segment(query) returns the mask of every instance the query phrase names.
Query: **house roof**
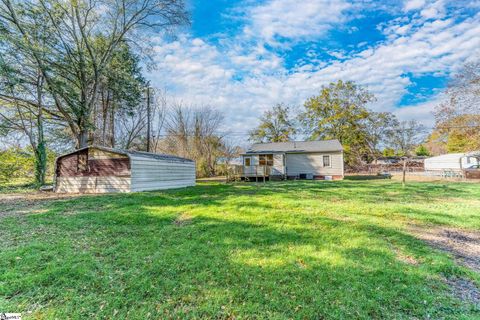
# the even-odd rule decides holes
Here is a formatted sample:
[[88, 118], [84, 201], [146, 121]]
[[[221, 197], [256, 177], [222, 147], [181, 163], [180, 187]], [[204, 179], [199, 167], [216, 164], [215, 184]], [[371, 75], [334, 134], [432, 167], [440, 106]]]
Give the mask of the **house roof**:
[[295, 141], [287, 142], [271, 143], [267, 143], [253, 144], [250, 149], [247, 150], [246, 154], [251, 154], [272, 152], [291, 153], [326, 152], [339, 151], [343, 151], [343, 147], [338, 140], [324, 140], [322, 141]]
[[161, 154], [145, 152], [113, 148], [106, 147], [93, 145], [86, 147], [61, 155], [59, 158], [76, 152], [90, 148], [98, 149], [104, 151], [109, 152], [126, 155], [130, 157], [135, 157], [155, 159], [162, 160], [174, 161], [179, 162], [193, 162], [193, 160], [166, 154]]

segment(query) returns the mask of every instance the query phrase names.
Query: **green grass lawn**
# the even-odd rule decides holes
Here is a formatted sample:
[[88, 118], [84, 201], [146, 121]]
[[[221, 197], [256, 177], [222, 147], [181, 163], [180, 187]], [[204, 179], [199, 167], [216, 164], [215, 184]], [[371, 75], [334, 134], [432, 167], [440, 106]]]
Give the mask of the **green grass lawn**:
[[0, 220], [0, 312], [22, 312], [24, 319], [105, 318], [110, 319], [216, 318], [313, 319], [480, 319], [480, 306], [456, 298], [444, 278], [463, 277], [480, 283], [480, 275], [456, 264], [452, 258], [408, 234], [409, 224], [450, 226], [474, 230], [480, 230], [480, 184], [411, 183], [404, 189], [397, 181], [376, 181], [294, 182], [248, 183], [229, 185], [212, 183], [181, 190], [92, 196], [48, 201], [30, 208], [31, 214], [15, 213], [8, 203], [1, 205], [4, 215]]

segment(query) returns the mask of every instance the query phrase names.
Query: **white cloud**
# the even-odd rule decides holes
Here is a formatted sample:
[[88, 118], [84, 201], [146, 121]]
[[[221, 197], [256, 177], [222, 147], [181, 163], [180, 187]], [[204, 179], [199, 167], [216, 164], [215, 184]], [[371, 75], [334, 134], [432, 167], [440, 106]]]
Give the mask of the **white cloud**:
[[469, 57], [476, 56], [480, 53], [480, 14], [455, 25], [449, 20], [444, 20], [426, 23], [420, 28], [407, 36], [400, 36], [390, 42], [380, 45], [375, 48], [368, 49], [343, 62], [335, 62], [310, 76], [319, 80], [351, 79], [367, 86], [377, 95], [379, 101], [374, 108], [392, 110], [407, 90], [410, 80], [404, 76], [407, 72], [418, 75], [440, 71], [446, 73], [457, 70]]
[[435, 120], [433, 114], [436, 107], [441, 103], [443, 99], [443, 95], [438, 95], [433, 99], [429, 101], [413, 105], [400, 108], [394, 110], [394, 114], [401, 120], [421, 120], [422, 124], [429, 128], [433, 128], [435, 124]]
[[278, 37], [287, 39], [294, 42], [303, 39], [321, 36], [335, 25], [345, 21], [346, 17], [343, 12], [352, 6], [344, 0], [323, 0], [309, 1], [287, 0], [269, 0], [266, 4], [258, 6], [249, 7], [246, 11], [249, 22], [244, 30], [245, 35], [255, 38], [259, 38], [264, 41], [270, 44], [275, 44]]
[[407, 0], [404, 5], [404, 9], [405, 11], [416, 10], [421, 8], [425, 5], [426, 1], [424, 0]]
[[423, 17], [427, 19], [435, 19], [442, 18], [444, 17], [446, 13], [445, 2], [442, 0], [438, 0], [426, 6], [421, 12], [420, 12]]
[[[281, 102], [296, 105], [301, 104], [305, 98], [317, 93], [321, 86], [337, 79], [352, 80], [368, 87], [377, 96], [378, 102], [371, 107], [379, 111], [394, 111], [401, 119], [416, 118], [428, 125], [432, 125], [431, 111], [441, 97], [435, 97], [430, 101], [420, 104], [399, 108], [397, 106], [403, 95], [407, 93], [411, 80], [406, 74], [420, 75], [427, 74], [446, 75], [457, 70], [465, 61], [480, 55], [480, 13], [460, 22], [447, 18], [421, 21], [417, 20], [399, 19], [389, 24], [389, 39], [374, 47], [365, 46], [363, 50], [354, 54], [346, 52], [330, 52], [335, 55], [341, 54], [343, 61], [315, 64], [305, 64], [295, 69], [285, 69], [283, 59], [259, 44], [246, 48], [238, 43], [220, 47], [207, 43], [200, 39], [194, 39], [184, 36], [172, 43], [160, 42], [155, 49], [158, 68], [150, 77], [157, 86], [162, 87], [168, 84], [169, 92], [187, 103], [199, 105], [206, 104], [216, 107], [227, 115], [228, 129], [237, 132], [246, 132], [256, 124], [258, 117], [262, 112], [276, 103]], [[282, 29], [282, 36], [294, 34], [293, 29]], [[315, 53], [309, 54], [315, 58]]]

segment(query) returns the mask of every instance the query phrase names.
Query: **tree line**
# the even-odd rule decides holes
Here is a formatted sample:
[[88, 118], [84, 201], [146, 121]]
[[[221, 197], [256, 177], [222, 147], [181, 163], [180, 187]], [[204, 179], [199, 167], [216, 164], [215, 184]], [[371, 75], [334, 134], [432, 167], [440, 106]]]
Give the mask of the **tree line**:
[[[81, 0], [71, 1], [49, 0], [0, 0], [0, 145], [11, 146], [0, 151], [0, 174], [4, 180], [23, 172], [31, 172], [37, 184], [41, 186], [52, 173], [51, 163], [55, 153], [70, 147], [81, 148], [92, 144], [110, 147], [172, 154], [196, 160], [198, 176], [210, 176], [221, 174], [221, 164], [237, 156], [241, 151], [220, 128], [225, 127], [224, 114], [210, 106], [192, 106], [170, 99], [166, 90], [152, 88], [142, 73], [142, 67], [152, 68], [150, 34], [155, 33], [173, 34], [174, 29], [189, 24], [189, 18], [183, 0], [121, 0], [99, 1]], [[307, 139], [339, 139], [345, 149], [347, 165], [353, 167], [384, 155], [432, 154], [480, 149], [478, 129], [480, 124], [479, 105], [480, 63], [471, 63], [458, 73], [446, 91], [447, 99], [435, 111], [436, 127], [431, 131], [415, 121], [399, 121], [394, 114], [387, 112], [374, 112], [367, 107], [376, 100], [373, 94], [360, 85], [350, 81], [338, 81], [322, 87], [319, 93], [306, 100], [302, 107], [293, 108], [280, 103], [262, 115], [258, 126], [248, 134], [251, 142], [270, 142], [287, 141], [300, 137]]]
[[344, 147], [346, 165], [352, 168], [374, 161], [382, 156], [422, 156], [435, 155], [451, 152], [466, 152], [480, 149], [480, 88], [480, 63], [467, 64], [453, 80], [446, 91], [447, 100], [435, 109], [435, 128], [428, 128], [415, 120], [400, 121], [392, 112], [374, 112], [367, 106], [376, 100], [375, 96], [363, 87], [351, 81], [338, 81], [322, 87], [319, 93], [307, 99], [301, 108], [290, 107], [282, 103], [278, 104], [263, 114], [257, 127], [249, 133], [249, 140], [256, 143], [291, 141], [298, 137], [309, 140], [319, 140], [338, 139]]
[[121, 131], [130, 129], [143, 120], [136, 117], [145, 83], [139, 68], [139, 55], [134, 52], [146, 52], [150, 41], [144, 41], [150, 31], [169, 32], [174, 28], [189, 23], [183, 0], [122, 0], [100, 1], [79, 0], [73, 1], [47, 0], [0, 0], [0, 128], [3, 136], [19, 132], [26, 136], [35, 158], [35, 180], [39, 185], [45, 182], [47, 154], [47, 135], [57, 143], [61, 140], [71, 142], [78, 148], [86, 147], [90, 142], [113, 146], [117, 145], [116, 137], [120, 136], [123, 144], [127, 147], [135, 143], [135, 138]]
[[[239, 152], [219, 131], [224, 119], [223, 114], [209, 106], [190, 106], [168, 99], [166, 90], [152, 88], [142, 74], [141, 65], [151, 67], [149, 31], [171, 33], [175, 28], [190, 23], [183, 0], [123, 0], [99, 1], [79, 0], [75, 1], [41, 0], [22, 1], [0, 0], [0, 137], [5, 145], [13, 146], [1, 152], [0, 157], [5, 160], [0, 168], [0, 175], [5, 179], [33, 171], [36, 184], [43, 185], [47, 175], [52, 176], [52, 154], [70, 147], [81, 148], [91, 145], [172, 154], [196, 160], [198, 176], [211, 176], [217, 174], [219, 159], [232, 157]], [[26, 137], [29, 148], [19, 148]], [[33, 163], [34, 170], [25, 169]]]

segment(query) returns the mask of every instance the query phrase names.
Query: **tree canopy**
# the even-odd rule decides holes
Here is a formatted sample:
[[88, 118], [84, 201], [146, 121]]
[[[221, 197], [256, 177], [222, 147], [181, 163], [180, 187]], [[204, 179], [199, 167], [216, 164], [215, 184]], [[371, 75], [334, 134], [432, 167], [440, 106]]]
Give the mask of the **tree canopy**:
[[319, 94], [308, 99], [304, 105], [304, 110], [300, 115], [300, 120], [303, 126], [305, 134], [312, 140], [322, 139], [320, 140], [338, 139], [344, 147], [347, 163], [352, 164], [360, 162], [363, 154], [368, 153], [369, 146], [368, 141], [368, 133], [366, 128], [370, 113], [366, 106], [375, 99], [374, 95], [362, 87], [350, 81], [345, 82], [340, 80], [335, 83], [331, 83], [327, 86], [323, 86]]
[[435, 133], [437, 146], [442, 144], [447, 152], [466, 152], [480, 149], [480, 66], [480, 62], [476, 62], [467, 64], [460, 70], [451, 82], [446, 92], [447, 96], [447, 100], [436, 108], [435, 113], [435, 118], [436, 122]]
[[101, 1], [89, 1], [85, 0], [69, 1], [48, 0], [30, 1], [0, 0], [0, 29], [2, 46], [25, 57], [42, 76], [45, 82], [45, 88], [49, 95], [50, 103], [46, 108], [50, 114], [65, 122], [76, 141], [77, 147], [85, 147], [88, 143], [89, 135], [94, 127], [92, 117], [100, 92], [101, 85], [120, 46], [140, 29], [147, 27], [163, 31], [187, 22], [187, 17], [182, 0], [145, 0], [127, 1], [123, 0]]
[[257, 143], [272, 142], [284, 142], [292, 140], [297, 131], [294, 121], [290, 115], [290, 108], [283, 104], [277, 104], [270, 110], [266, 111], [260, 119], [260, 124], [253, 130], [249, 132], [249, 140]]

